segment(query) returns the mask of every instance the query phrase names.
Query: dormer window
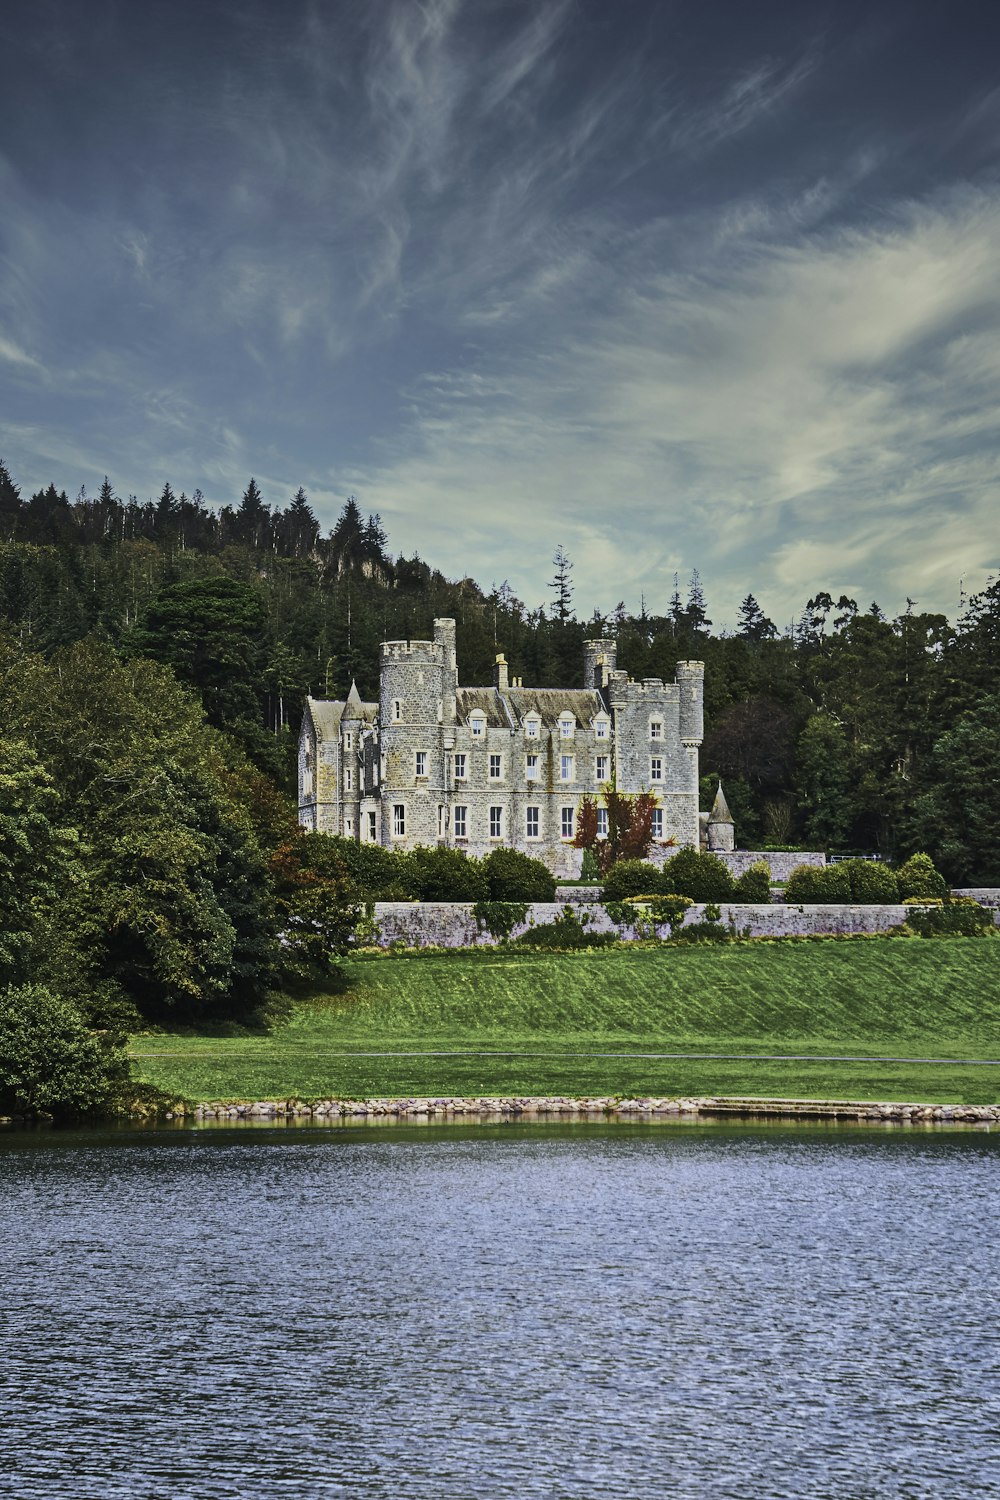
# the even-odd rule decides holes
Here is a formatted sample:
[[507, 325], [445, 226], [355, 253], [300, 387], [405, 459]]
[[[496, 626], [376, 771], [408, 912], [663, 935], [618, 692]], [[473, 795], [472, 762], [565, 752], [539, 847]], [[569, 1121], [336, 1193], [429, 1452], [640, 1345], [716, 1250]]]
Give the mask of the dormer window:
[[564, 713], [560, 715], [558, 723], [559, 735], [560, 739], [570, 739], [574, 736], [576, 725], [576, 720], [570, 713]]
[[540, 735], [540, 721], [537, 715], [531, 714], [526, 717], [524, 721], [524, 728], [526, 737], [530, 739], [538, 739]]
[[610, 736], [610, 724], [607, 717], [597, 717], [594, 722], [594, 728], [595, 738], [599, 740], [607, 740]]
[[469, 723], [472, 736], [479, 738], [484, 736], [486, 728], [486, 716], [480, 711], [476, 711], [470, 715]]

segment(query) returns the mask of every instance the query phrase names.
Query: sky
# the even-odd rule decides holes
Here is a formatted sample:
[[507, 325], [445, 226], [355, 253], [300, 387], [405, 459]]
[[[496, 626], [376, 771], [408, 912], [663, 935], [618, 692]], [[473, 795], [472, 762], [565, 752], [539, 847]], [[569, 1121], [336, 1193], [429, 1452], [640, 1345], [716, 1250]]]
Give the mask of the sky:
[[556, 545], [570, 554], [580, 617], [624, 603], [657, 614], [697, 567], [716, 628], [730, 626], [747, 591], [784, 627], [817, 591], [950, 614], [1000, 566], [1000, 6], [945, 2], [534, 0], [3, 0], [0, 24], [0, 453], [25, 494], [48, 484], [95, 493], [106, 473], [121, 496], [201, 489], [210, 504], [236, 503], [252, 474], [270, 503], [283, 506], [301, 483], [326, 529], [350, 496], [383, 518], [392, 549], [488, 587], [504, 581], [531, 606], [546, 601]]

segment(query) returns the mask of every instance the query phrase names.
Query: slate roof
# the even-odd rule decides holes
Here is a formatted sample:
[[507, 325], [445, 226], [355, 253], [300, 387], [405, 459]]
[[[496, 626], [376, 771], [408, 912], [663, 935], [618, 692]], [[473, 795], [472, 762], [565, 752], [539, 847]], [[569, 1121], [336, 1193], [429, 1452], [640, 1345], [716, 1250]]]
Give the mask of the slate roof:
[[714, 802], [708, 819], [709, 823], [724, 823], [733, 824], [734, 821], [725, 798], [720, 781]]
[[378, 703], [363, 703], [352, 683], [352, 692], [347, 701], [307, 698], [307, 707], [319, 739], [331, 739], [339, 736], [341, 722], [344, 717], [373, 722], [378, 714]]
[[[511, 688], [501, 691], [492, 687], [459, 687], [456, 694], [456, 708], [459, 719], [465, 721], [474, 710], [484, 712], [489, 727], [519, 727], [526, 715], [534, 712], [547, 728], [556, 728], [560, 714], [569, 711], [581, 725], [589, 724], [598, 713], [603, 712], [603, 704], [599, 694], [593, 690], [530, 688]], [[504, 701], [510, 714], [504, 711]]]

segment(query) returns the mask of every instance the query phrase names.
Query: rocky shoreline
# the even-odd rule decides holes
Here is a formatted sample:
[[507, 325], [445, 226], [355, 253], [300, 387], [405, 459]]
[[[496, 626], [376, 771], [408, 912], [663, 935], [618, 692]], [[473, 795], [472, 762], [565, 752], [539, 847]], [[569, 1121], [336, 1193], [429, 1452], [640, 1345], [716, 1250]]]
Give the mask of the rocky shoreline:
[[591, 1097], [586, 1098], [491, 1096], [487, 1097], [387, 1098], [360, 1100], [329, 1099], [311, 1103], [296, 1100], [243, 1103], [203, 1103], [188, 1109], [178, 1105], [165, 1117], [203, 1121], [268, 1121], [393, 1119], [398, 1122], [465, 1119], [545, 1120], [554, 1118], [593, 1119], [694, 1118], [784, 1118], [929, 1124], [950, 1123], [1000, 1124], [1000, 1105], [978, 1106], [924, 1103], [740, 1098], [732, 1097], [637, 1098]]

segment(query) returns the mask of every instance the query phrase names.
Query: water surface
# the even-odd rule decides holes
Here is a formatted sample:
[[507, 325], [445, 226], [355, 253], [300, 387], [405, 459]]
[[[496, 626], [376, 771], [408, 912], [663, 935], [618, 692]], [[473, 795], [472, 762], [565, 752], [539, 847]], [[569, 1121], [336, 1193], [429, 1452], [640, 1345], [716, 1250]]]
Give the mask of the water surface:
[[998, 1135], [603, 1124], [146, 1132], [13, 1135], [0, 1140], [0, 1337], [0, 1491], [6, 1496], [201, 1500], [272, 1496], [458, 1500], [499, 1497], [964, 1497], [1000, 1495]]

